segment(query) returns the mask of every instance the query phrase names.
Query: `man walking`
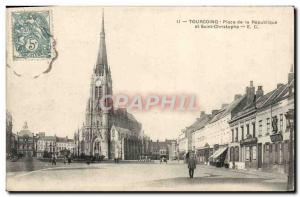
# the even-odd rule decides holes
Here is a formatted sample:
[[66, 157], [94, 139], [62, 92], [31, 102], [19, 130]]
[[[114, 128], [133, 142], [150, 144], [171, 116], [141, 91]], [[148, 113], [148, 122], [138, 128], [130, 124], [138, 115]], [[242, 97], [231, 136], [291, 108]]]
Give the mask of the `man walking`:
[[194, 172], [194, 171], [196, 168], [196, 160], [194, 159], [194, 155], [191, 155], [189, 159], [188, 160], [188, 164], [189, 174], [190, 178], [193, 178]]

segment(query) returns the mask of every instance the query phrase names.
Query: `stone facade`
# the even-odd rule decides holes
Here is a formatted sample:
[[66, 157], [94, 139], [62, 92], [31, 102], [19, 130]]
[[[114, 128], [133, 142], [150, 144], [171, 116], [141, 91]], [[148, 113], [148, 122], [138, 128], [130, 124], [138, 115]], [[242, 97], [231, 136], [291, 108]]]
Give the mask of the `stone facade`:
[[[262, 86], [258, 86], [258, 90], [253, 94], [255, 88], [252, 89], [250, 99], [244, 104], [242, 108], [234, 114], [232, 119], [229, 122], [231, 129], [231, 141], [229, 151], [228, 159], [231, 167], [241, 169], [247, 168], [275, 170], [283, 173], [287, 172], [287, 168], [289, 161], [289, 155], [290, 131], [287, 127], [287, 120], [285, 117], [288, 111], [294, 109], [294, 95], [292, 90], [294, 85], [293, 72], [290, 72], [288, 83], [284, 84], [278, 84], [276, 88], [266, 94], [263, 93]], [[251, 87], [251, 85], [247, 89], [248, 91]], [[246, 95], [249, 94], [246, 90]]]
[[36, 156], [36, 137], [33, 132], [30, 131], [28, 127], [27, 122], [25, 122], [23, 128], [17, 134], [17, 154], [21, 155], [25, 157], [32, 157]]
[[178, 153], [183, 153], [180, 159], [184, 159], [187, 153], [196, 153], [198, 162], [208, 164], [212, 162], [221, 162], [228, 165], [230, 168], [243, 169], [262, 169], [273, 170], [286, 173], [288, 165], [291, 161], [290, 154], [294, 150], [290, 150], [291, 137], [290, 133], [291, 129], [288, 125], [288, 121], [286, 117], [288, 112], [294, 113], [294, 73], [292, 68], [288, 76], [288, 82], [284, 84], [279, 83], [275, 89], [264, 95], [263, 86], [258, 86], [256, 91], [253, 82], [247, 87], [244, 95], [235, 95], [233, 102], [228, 105], [223, 105], [220, 110], [212, 110], [211, 114], [207, 115], [201, 111], [201, 116], [190, 126], [182, 130], [178, 138]]
[[[132, 114], [128, 113], [126, 109], [114, 109], [113, 102], [109, 97], [113, 95], [111, 71], [107, 59], [104, 24], [104, 16], [102, 19], [102, 27], [100, 35], [100, 44], [96, 63], [91, 77], [90, 88], [90, 96], [87, 103], [85, 121], [82, 127], [79, 131], [76, 131], [74, 136], [76, 145], [75, 149], [76, 155], [92, 156], [97, 158], [104, 157], [104, 159], [113, 159], [113, 157], [117, 157], [134, 159], [138, 158], [137, 154], [143, 154], [140, 152], [129, 153], [132, 146], [138, 149], [142, 149], [142, 143], [141, 143], [143, 136], [141, 136], [142, 132], [142, 125], [136, 120]], [[119, 130], [125, 130], [130, 132], [130, 138], [121, 139], [122, 147], [125, 152], [121, 154], [114, 151], [118, 150], [119, 142], [113, 141], [112, 140], [111, 131], [115, 131], [115, 127]]]
[[177, 141], [175, 140], [170, 140], [166, 139], [165, 141], [158, 141], [160, 140], [155, 141], [151, 141], [150, 144], [151, 159], [154, 160], [160, 160], [161, 158], [165, 158], [169, 160], [172, 160], [177, 159], [177, 151], [176, 149], [177, 145]]

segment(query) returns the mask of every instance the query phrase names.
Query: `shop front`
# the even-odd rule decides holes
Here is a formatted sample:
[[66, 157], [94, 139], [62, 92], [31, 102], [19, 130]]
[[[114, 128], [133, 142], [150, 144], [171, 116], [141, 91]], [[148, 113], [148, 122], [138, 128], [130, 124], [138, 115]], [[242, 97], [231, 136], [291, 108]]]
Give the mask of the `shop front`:
[[287, 140], [283, 140], [282, 134], [278, 133], [280, 134], [276, 134], [270, 135], [270, 141], [265, 143], [264, 142], [263, 151], [263, 161], [262, 168], [266, 170], [270, 170], [279, 172], [283, 173], [287, 173], [288, 168], [289, 156], [289, 141]]
[[221, 167], [225, 166], [227, 167], [229, 166], [227, 160], [227, 154], [228, 148], [227, 146], [225, 147], [220, 148], [213, 153], [209, 158], [210, 164], [215, 166], [217, 167]]
[[257, 138], [255, 137], [250, 136], [252, 135], [248, 135], [247, 134], [246, 139], [240, 141], [241, 146], [244, 153], [243, 156], [244, 156], [245, 168], [258, 168], [258, 162], [257, 145]]
[[197, 150], [196, 152], [197, 158], [197, 162], [200, 164], [208, 164], [209, 160], [209, 158], [212, 154], [213, 152], [213, 148], [211, 148], [208, 146], [209, 147], [205, 147]]

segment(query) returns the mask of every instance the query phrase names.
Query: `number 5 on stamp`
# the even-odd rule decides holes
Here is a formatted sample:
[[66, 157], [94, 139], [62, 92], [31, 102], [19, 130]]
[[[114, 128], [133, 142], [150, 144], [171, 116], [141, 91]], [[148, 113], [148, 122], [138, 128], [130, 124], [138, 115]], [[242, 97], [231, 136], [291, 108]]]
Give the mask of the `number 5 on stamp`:
[[13, 52], [13, 59], [24, 59], [28, 58], [32, 59], [41, 58], [51, 58], [52, 51], [51, 47], [51, 37], [50, 28], [49, 21], [50, 23], [49, 11], [28, 11], [24, 12], [12, 12], [12, 30]]

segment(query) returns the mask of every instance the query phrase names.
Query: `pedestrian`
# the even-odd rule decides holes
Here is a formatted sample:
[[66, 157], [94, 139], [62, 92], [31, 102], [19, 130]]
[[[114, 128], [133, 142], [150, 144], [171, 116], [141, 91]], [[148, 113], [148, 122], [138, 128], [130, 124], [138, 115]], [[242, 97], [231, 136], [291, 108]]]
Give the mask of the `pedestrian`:
[[71, 157], [69, 155], [68, 160], [68, 165], [70, 165], [71, 161]]
[[54, 153], [52, 156], [52, 165], [56, 165], [56, 158]]
[[188, 164], [189, 174], [190, 178], [193, 178], [194, 172], [194, 171], [196, 168], [196, 160], [195, 160], [193, 155], [190, 155], [190, 158], [188, 160]]
[[51, 160], [51, 164], [54, 165], [54, 155], [52, 155]]

